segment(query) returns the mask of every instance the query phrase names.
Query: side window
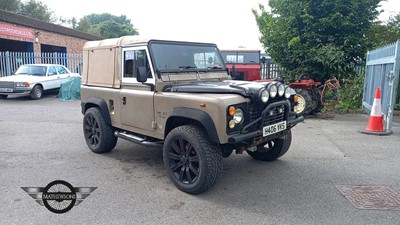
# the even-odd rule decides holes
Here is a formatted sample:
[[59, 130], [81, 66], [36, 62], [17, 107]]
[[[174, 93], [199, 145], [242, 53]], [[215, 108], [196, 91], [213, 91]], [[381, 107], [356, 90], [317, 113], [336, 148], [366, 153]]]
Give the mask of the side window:
[[48, 71], [48, 75], [50, 76], [53, 75], [57, 75], [57, 72], [55, 67], [54, 66], [50, 66], [52, 67], [49, 67]]
[[58, 74], [68, 74], [68, 72], [65, 68], [61, 66], [57, 66], [56, 68], [58, 72]]
[[229, 54], [227, 56], [226, 54], [226, 59], [225, 59], [227, 63], [237, 63], [237, 55]]
[[146, 50], [128, 50], [124, 52], [124, 62], [123, 77], [126, 78], [136, 78], [137, 76], [137, 72], [139, 67], [146, 67], [148, 72], [148, 78], [152, 78], [151, 72], [150, 71], [150, 67], [147, 56]]

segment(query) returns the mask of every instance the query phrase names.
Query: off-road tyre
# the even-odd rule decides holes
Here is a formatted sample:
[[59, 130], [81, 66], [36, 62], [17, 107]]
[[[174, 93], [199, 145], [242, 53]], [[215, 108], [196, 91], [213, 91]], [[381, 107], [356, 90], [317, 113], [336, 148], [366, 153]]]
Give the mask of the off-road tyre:
[[219, 145], [211, 141], [205, 130], [201, 127], [193, 125], [185, 125], [173, 129], [166, 137], [163, 148], [163, 158], [165, 168], [170, 179], [175, 186], [182, 191], [191, 194], [198, 194], [208, 190], [216, 183], [222, 171], [223, 164], [223, 160], [220, 147]]
[[321, 101], [321, 91], [319, 90], [313, 90], [311, 94], [312, 104], [312, 108], [309, 114], [314, 115], [320, 112], [324, 106]]
[[7, 95], [5, 95], [1, 94], [0, 97], [0, 99], [5, 99], [9, 96]]
[[[249, 151], [247, 151], [250, 156], [257, 160], [266, 161], [272, 161], [277, 159], [284, 155], [288, 150], [291, 144], [292, 139], [291, 130], [288, 130], [285, 136], [278, 138], [275, 139], [266, 143], [260, 144], [262, 145], [257, 146], [257, 151], [253, 152]], [[264, 147], [267, 146], [269, 147]]]
[[312, 100], [311, 96], [306, 90], [300, 89], [296, 89], [296, 95], [298, 98], [298, 102], [296, 106], [294, 108], [294, 112], [295, 112], [299, 115], [304, 115], [310, 113], [312, 109]]
[[31, 99], [35, 100], [40, 99], [42, 98], [43, 94], [43, 89], [41, 85], [35, 85], [32, 89], [30, 95]]
[[93, 152], [98, 153], [103, 153], [111, 151], [115, 147], [117, 143], [118, 138], [114, 134], [115, 128], [110, 125], [106, 123], [99, 108], [95, 107], [87, 109], [84, 115], [83, 122], [83, 132], [85, 140], [88, 146]]

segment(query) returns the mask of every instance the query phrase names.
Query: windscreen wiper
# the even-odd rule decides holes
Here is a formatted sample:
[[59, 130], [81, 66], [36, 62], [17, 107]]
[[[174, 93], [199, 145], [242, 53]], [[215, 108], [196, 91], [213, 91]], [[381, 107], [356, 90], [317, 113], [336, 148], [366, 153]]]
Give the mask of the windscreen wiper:
[[190, 69], [197, 69], [197, 66], [178, 66], [180, 67], [177, 67], [181, 69], [177, 72], [182, 72], [183, 70]]

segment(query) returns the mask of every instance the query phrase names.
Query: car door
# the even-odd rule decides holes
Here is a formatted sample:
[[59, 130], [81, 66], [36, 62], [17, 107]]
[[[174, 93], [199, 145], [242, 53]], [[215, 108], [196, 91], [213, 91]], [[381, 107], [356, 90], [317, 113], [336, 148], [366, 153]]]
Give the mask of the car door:
[[[122, 51], [123, 56], [122, 67], [120, 98], [121, 102], [120, 118], [123, 125], [142, 130], [150, 131], [154, 131], [153, 127], [154, 115], [154, 75], [147, 49], [144, 45], [143, 47], [133, 47], [127, 48]], [[140, 67], [146, 67], [148, 72], [148, 77], [147, 82], [141, 83], [137, 81], [137, 69]]]
[[54, 89], [59, 88], [58, 74], [56, 70], [55, 66], [48, 66], [47, 71], [47, 73], [45, 77], [44, 76], [45, 81], [42, 82], [42, 83], [44, 90]]
[[56, 67], [55, 65], [55, 68], [57, 72], [57, 87], [59, 88], [61, 85], [63, 83], [70, 79], [70, 73], [65, 67], [61, 65], [57, 65]]

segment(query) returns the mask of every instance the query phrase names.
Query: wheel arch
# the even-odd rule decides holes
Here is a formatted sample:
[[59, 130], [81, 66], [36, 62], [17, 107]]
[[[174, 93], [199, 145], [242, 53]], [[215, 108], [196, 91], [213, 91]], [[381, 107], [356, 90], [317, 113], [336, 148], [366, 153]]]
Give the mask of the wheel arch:
[[182, 125], [191, 124], [195, 124], [203, 127], [206, 131], [210, 139], [214, 142], [220, 144], [220, 142], [216, 128], [214, 122], [211, 117], [208, 113], [197, 109], [186, 108], [182, 107], [177, 107], [179, 108], [174, 108], [167, 120], [165, 127], [164, 139], [170, 131], [175, 128]]
[[32, 92], [34, 90], [35, 86], [40, 86], [42, 89], [42, 91], [46, 91], [44, 89], [44, 87], [42, 83], [35, 83], [32, 88], [31, 91]]
[[37, 85], [42, 87], [43, 89], [44, 87], [42, 83], [37, 83], [33, 85], [36, 86]]
[[82, 114], [86, 114], [85, 113], [89, 108], [96, 107], [100, 108], [100, 111], [104, 119], [107, 124], [111, 125], [111, 118], [109, 112], [108, 107], [104, 99], [99, 98], [95, 97], [90, 97], [84, 104], [83, 102], [81, 106], [82, 108]]

